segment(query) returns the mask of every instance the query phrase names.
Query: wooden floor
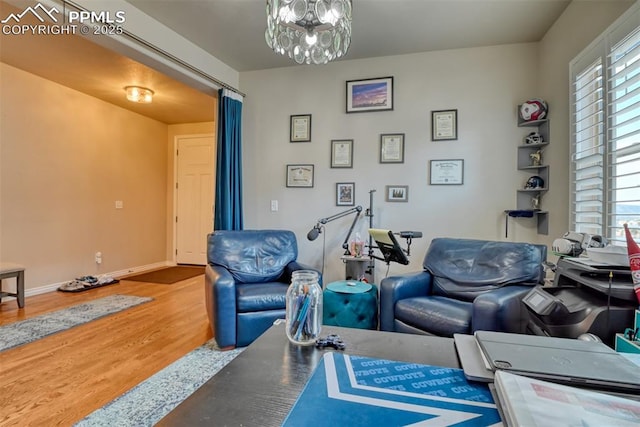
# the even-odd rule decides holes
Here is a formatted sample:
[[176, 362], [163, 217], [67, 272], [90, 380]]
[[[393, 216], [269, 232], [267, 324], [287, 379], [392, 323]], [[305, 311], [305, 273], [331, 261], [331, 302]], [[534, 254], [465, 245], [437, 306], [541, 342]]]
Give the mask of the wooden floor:
[[0, 325], [10, 323], [110, 295], [117, 294], [153, 297], [152, 301], [18, 347], [0, 353], [0, 426], [69, 426], [101, 407], [155, 373], [204, 343], [212, 337], [205, 309], [204, 294], [204, 275], [170, 285], [129, 281], [122, 279], [120, 283], [79, 293], [53, 292], [26, 298], [25, 308], [18, 310], [16, 300], [0, 302]]

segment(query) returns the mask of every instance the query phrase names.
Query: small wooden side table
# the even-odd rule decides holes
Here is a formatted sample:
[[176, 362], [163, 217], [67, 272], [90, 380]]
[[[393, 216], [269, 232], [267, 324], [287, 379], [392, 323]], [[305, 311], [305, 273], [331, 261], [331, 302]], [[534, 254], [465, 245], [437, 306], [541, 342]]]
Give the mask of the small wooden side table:
[[[21, 265], [8, 262], [0, 262], [0, 303], [2, 298], [7, 296], [16, 297], [19, 309], [24, 307], [24, 274], [25, 268]], [[2, 280], [9, 278], [16, 278], [16, 293], [2, 291]]]

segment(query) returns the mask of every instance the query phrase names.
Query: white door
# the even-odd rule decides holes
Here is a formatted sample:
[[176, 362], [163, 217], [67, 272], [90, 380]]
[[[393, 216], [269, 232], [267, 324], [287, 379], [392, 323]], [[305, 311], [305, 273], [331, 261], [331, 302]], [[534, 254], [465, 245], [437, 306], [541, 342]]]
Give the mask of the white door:
[[189, 264], [206, 265], [207, 234], [213, 231], [214, 200], [215, 162], [215, 143], [213, 135], [177, 136], [177, 173], [176, 204], [177, 208], [176, 231], [176, 263], [181, 264]]

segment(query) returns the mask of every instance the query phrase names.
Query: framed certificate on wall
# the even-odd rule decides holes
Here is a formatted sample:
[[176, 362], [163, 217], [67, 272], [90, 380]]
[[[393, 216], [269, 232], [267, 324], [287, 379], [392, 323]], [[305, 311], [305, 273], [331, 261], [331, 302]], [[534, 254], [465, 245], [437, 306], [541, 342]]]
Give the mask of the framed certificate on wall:
[[445, 140], [458, 140], [457, 131], [457, 109], [449, 110], [432, 111], [432, 141]]
[[298, 187], [309, 188], [313, 187], [314, 183], [314, 164], [288, 164], [286, 171], [286, 187]]
[[305, 115], [294, 115], [290, 116], [290, 142], [311, 142], [311, 114], [307, 114]]
[[382, 134], [380, 144], [380, 163], [404, 163], [404, 134]]
[[460, 159], [447, 159], [443, 160], [430, 160], [430, 185], [463, 185], [464, 165], [464, 160]]
[[331, 140], [331, 168], [352, 168], [353, 166], [352, 157], [353, 159], [353, 140]]

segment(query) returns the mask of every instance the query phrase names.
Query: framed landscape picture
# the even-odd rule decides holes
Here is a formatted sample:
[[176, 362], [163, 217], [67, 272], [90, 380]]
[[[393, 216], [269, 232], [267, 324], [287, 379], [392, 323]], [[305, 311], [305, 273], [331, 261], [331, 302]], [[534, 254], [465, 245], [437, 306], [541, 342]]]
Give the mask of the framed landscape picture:
[[393, 110], [393, 77], [378, 78], [346, 81], [346, 113], [378, 111]]

